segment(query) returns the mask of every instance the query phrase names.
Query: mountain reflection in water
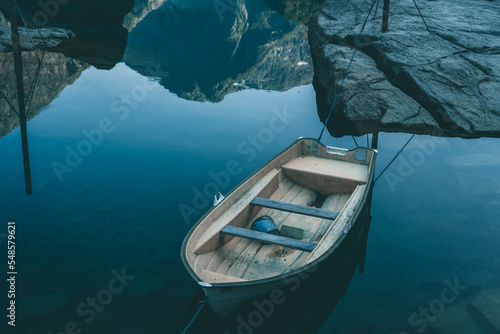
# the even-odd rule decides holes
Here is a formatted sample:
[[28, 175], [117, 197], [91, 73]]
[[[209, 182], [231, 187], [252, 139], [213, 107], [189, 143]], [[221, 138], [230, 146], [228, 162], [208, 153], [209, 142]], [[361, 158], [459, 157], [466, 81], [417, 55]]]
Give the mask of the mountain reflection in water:
[[[30, 118], [38, 114], [43, 107], [48, 105], [65, 87], [72, 84], [89, 65], [102, 69], [111, 69], [122, 58], [128, 66], [146, 76], [158, 78], [163, 86], [180, 97], [188, 100], [220, 102], [228, 93], [250, 88], [283, 91], [312, 82], [313, 72], [307, 37], [306, 17], [310, 16], [316, 7], [311, 7], [306, 1], [292, 8], [284, 1], [240, 1], [237, 6], [219, 8], [210, 0], [182, 1], [166, 2], [162, 0], [137, 0], [132, 10], [126, 15], [124, 9], [129, 9], [130, 4], [124, 1], [117, 12], [117, 5], [102, 6], [97, 3], [89, 3], [87, 10], [78, 14], [78, 20], [74, 20], [80, 1], [75, 0], [73, 6], [62, 11], [49, 21], [48, 25], [71, 29], [77, 36], [49, 49], [46, 53], [30, 112]], [[13, 66], [10, 53], [4, 53], [0, 55], [3, 72], [0, 84], [8, 100], [13, 100], [16, 96]], [[19, 124], [9, 108], [7, 101], [0, 100], [0, 137], [6, 135]], [[33, 79], [36, 65], [35, 52], [24, 52], [25, 76]], [[22, 7], [23, 15], [35, 12], [37, 2], [27, 1]], [[92, 8], [101, 14], [96, 17], [85, 16]], [[108, 21], [104, 20], [105, 12], [113, 12]], [[7, 23], [7, 19], [0, 13], [0, 22]], [[0, 7], [8, 19], [5, 5]], [[117, 24], [122, 19], [124, 24]]]
[[188, 2], [167, 3], [151, 13], [131, 30], [124, 58], [127, 65], [144, 75], [161, 78], [162, 85], [182, 98], [199, 101], [219, 102], [229, 93], [248, 88], [284, 91], [296, 86], [312, 83], [313, 72], [307, 39], [307, 28], [303, 25], [287, 19], [267, 7], [264, 1], [240, 1], [237, 6], [218, 8], [212, 0], [197, 0]]

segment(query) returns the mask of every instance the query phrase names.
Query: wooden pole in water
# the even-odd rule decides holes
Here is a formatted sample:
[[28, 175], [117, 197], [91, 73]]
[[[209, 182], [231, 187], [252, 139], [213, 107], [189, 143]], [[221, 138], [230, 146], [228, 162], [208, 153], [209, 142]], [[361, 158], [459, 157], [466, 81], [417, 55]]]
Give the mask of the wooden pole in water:
[[388, 30], [388, 25], [390, 6], [390, 0], [384, 0], [383, 9], [382, 26], [382, 30], [383, 32], [387, 32]]
[[18, 95], [18, 108], [20, 123], [21, 136], [23, 161], [26, 187], [26, 192], [28, 195], [32, 194], [31, 176], [28, 145], [25, 103], [24, 87], [23, 76], [23, 63], [21, 50], [20, 39], [14, 1], [12, 1], [11, 16], [11, 37], [14, 56], [14, 69], [16, 77], [16, 83]]
[[372, 139], [372, 147], [373, 149], [377, 149], [378, 145], [378, 132], [374, 133], [373, 132]]
[[[374, 183], [372, 182], [367, 196], [366, 205], [367, 214], [365, 219], [367, 219], [365, 229], [363, 232], [364, 233], [363, 240], [364, 240], [362, 253], [358, 269], [358, 273], [363, 273], [365, 268], [367, 245], [368, 234], [371, 222], [372, 217], [371, 216], [372, 201], [373, 193]], [[374, 132], [372, 136], [372, 149], [377, 149], [378, 145], [378, 132]]]
[[[367, 201], [366, 201], [368, 209], [368, 215], [371, 215], [372, 198], [374, 185], [374, 182], [372, 182], [367, 198]], [[377, 132], [376, 132], [372, 134], [372, 149], [373, 149], [377, 150], [378, 146], [378, 137], [379, 133]]]

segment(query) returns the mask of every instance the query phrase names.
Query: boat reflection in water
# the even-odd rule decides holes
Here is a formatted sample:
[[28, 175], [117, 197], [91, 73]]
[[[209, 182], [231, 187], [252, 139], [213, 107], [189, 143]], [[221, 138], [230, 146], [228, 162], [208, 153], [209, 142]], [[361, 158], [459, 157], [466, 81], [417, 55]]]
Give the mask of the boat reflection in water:
[[[367, 202], [352, 229], [340, 245], [327, 260], [298, 277], [291, 278], [287, 286], [255, 299], [228, 316], [220, 316], [213, 313], [209, 307], [205, 306], [189, 329], [189, 333], [210, 334], [219, 333], [223, 334], [286, 333], [315, 333], [320, 329], [340, 300], [346, 295], [348, 286], [357, 268], [363, 273], [369, 231], [371, 219], [370, 211], [372, 190], [370, 191]], [[190, 321], [199, 308], [204, 298], [203, 292], [200, 288], [193, 297], [186, 315], [186, 324]]]

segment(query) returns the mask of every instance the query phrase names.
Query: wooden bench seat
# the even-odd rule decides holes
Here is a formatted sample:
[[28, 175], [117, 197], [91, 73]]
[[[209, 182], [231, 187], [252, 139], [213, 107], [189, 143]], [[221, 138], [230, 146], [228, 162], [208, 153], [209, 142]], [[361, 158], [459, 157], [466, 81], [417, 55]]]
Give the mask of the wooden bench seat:
[[255, 240], [270, 244], [273, 244], [291, 248], [309, 252], [313, 251], [317, 244], [305, 241], [284, 237], [275, 235], [237, 227], [229, 225], [226, 225], [220, 232], [223, 234]]
[[360, 163], [352, 163], [344, 161], [327, 159], [316, 157], [309, 157], [299, 157], [292, 160], [283, 165], [282, 169], [287, 177], [293, 181], [303, 186], [322, 194], [328, 195], [336, 193], [352, 193], [357, 185], [361, 185], [366, 183], [368, 176], [368, 166]]
[[252, 205], [258, 206], [285, 211], [305, 215], [327, 219], [334, 220], [338, 217], [339, 212], [332, 211], [301, 205], [278, 201], [268, 199], [259, 197], [255, 197], [251, 204]]
[[360, 184], [365, 184], [368, 176], [368, 166], [366, 165], [353, 163], [337, 160], [332, 160], [315, 157], [298, 157], [288, 162], [281, 167], [285, 170], [308, 173], [341, 179], [348, 179]]
[[[280, 171], [273, 169], [257, 182], [238, 199], [232, 203], [225, 200], [206, 218], [206, 229], [199, 239], [194, 252], [197, 255], [208, 253], [220, 247], [219, 232], [225, 225], [230, 224], [240, 226], [247, 226], [251, 201], [257, 196], [262, 196], [266, 197], [271, 195], [278, 187]], [[221, 212], [221, 214], [215, 217], [213, 221], [209, 221], [209, 216], [217, 212]], [[223, 210], [219, 209], [226, 208]]]

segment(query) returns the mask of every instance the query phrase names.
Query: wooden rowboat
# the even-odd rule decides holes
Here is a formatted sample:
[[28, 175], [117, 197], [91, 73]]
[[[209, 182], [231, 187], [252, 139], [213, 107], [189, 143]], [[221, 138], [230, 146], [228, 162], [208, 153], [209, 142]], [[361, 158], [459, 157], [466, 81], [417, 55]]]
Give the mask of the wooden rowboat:
[[[231, 191], [227, 197], [197, 222], [186, 236], [181, 249], [181, 257], [184, 265], [190, 274], [202, 288], [213, 311], [221, 315], [229, 314], [244, 303], [290, 284], [303, 272], [310, 272], [329, 257], [347, 235], [365, 203], [372, 183], [377, 150], [362, 147], [352, 150], [328, 147], [311, 138], [300, 138]], [[280, 236], [250, 229], [253, 222], [264, 214], [271, 217], [281, 232]]]

